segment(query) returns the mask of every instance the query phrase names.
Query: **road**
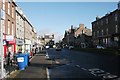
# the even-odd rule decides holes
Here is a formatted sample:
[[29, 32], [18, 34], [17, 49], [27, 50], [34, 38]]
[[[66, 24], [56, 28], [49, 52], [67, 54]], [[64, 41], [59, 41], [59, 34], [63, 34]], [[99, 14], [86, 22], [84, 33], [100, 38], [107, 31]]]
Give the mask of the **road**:
[[49, 49], [48, 48], [47, 53], [50, 59], [54, 60], [57, 63], [62, 65], [57, 65], [53, 66], [47, 70], [49, 70], [49, 75], [51, 80], [58, 80], [60, 78], [79, 78], [77, 79], [82, 78], [88, 78], [92, 80], [97, 78], [104, 79], [109, 78], [113, 79], [117, 77], [119, 77], [119, 61], [117, 56], [107, 55], [103, 54], [93, 53], [83, 52], [65, 49], [62, 49], [62, 51], [57, 51], [54, 49]]

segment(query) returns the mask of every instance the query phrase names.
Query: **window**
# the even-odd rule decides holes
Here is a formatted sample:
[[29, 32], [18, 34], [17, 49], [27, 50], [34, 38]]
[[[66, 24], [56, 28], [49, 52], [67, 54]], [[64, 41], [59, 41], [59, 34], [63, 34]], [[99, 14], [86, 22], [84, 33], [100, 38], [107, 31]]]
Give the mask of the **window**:
[[95, 30], [93, 33], [93, 36], [95, 36]]
[[97, 31], [97, 36], [99, 36], [99, 31]]
[[3, 33], [5, 33], [5, 21], [3, 20], [1, 20], [1, 23], [3, 28], [1, 29], [3, 29]]
[[106, 24], [108, 24], [108, 18], [106, 18]]
[[8, 13], [10, 16], [10, 2], [8, 2]]
[[115, 14], [115, 21], [117, 21], [117, 14]]
[[3, 0], [3, 9], [5, 12], [5, 0]]
[[98, 21], [97, 24], [98, 26]]
[[108, 33], [108, 27], [106, 30], [106, 36]]
[[93, 23], [92, 25], [94, 28], [95, 24], [95, 23]]
[[103, 38], [103, 43], [105, 43], [105, 38]]
[[108, 39], [106, 37], [106, 44], [108, 44]]
[[12, 6], [12, 18], [14, 18], [14, 6]]
[[119, 41], [119, 38], [118, 37], [114, 37], [114, 41]]
[[116, 25], [115, 28], [115, 32], [118, 33], [118, 25]]
[[103, 28], [102, 31], [101, 30], [102, 33], [102, 37], [103, 35]]
[[8, 34], [10, 34], [10, 20], [8, 20]]
[[12, 23], [12, 35], [14, 35], [14, 23]]
[[101, 20], [101, 25], [103, 25], [103, 20]]

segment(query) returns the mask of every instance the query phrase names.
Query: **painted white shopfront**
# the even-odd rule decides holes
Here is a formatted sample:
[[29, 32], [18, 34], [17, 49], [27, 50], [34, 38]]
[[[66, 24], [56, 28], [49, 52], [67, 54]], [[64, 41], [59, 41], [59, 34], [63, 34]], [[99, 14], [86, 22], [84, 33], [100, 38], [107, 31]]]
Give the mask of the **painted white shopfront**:
[[31, 41], [26, 39], [25, 40], [25, 50], [28, 50], [29, 53], [31, 50]]

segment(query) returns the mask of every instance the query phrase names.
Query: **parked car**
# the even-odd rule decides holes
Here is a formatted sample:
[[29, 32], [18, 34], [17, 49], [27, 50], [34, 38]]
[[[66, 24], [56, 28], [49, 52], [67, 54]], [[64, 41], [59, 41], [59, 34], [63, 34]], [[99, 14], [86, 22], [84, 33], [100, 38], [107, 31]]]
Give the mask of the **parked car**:
[[97, 49], [105, 49], [105, 47], [100, 45], [97, 45]]
[[73, 49], [75, 47], [73, 46], [69, 46], [69, 49]]
[[47, 46], [44, 47], [47, 49], [49, 49], [51, 47], [47, 45]]
[[56, 51], [61, 51], [61, 47], [59, 46], [57, 46], [56, 49]]

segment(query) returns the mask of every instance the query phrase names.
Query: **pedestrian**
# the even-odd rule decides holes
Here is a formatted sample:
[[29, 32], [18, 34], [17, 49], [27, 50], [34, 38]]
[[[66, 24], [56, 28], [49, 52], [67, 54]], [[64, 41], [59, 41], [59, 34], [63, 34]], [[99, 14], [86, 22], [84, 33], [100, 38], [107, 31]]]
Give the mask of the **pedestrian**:
[[11, 50], [11, 47], [9, 47], [8, 50], [7, 61], [7, 65], [11, 65], [12, 67], [13, 55], [13, 54]]
[[37, 48], [36, 46], [35, 50], [35, 54], [36, 54], [38, 49]]
[[7, 59], [7, 65], [10, 65], [10, 54], [12, 53], [8, 52]]
[[22, 49], [21, 47], [18, 51], [18, 54], [22, 54]]

